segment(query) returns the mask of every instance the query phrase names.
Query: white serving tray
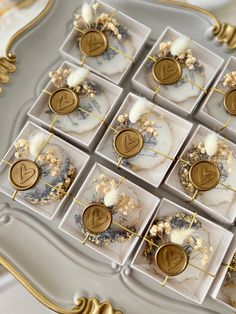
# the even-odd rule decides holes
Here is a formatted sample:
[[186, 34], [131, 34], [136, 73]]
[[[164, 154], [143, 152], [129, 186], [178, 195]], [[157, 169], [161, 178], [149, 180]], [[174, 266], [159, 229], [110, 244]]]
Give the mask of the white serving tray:
[[[231, 313], [208, 297], [202, 306], [198, 306], [175, 294], [139, 273], [130, 271], [129, 262], [122, 268], [108, 262], [87, 247], [83, 247], [58, 230], [58, 226], [68, 207], [67, 203], [51, 223], [35, 214], [28, 212], [4, 196], [0, 194], [0, 255], [7, 259], [41, 292], [46, 295], [54, 302], [68, 308], [73, 307], [75, 297], [79, 296], [90, 297], [96, 297], [101, 300], [111, 300], [115, 308], [119, 308], [127, 314], [157, 313], [166, 314], [214, 314], [218, 313], [225, 314]], [[17, 56], [17, 71], [11, 79], [11, 83], [4, 88], [4, 92], [0, 97], [0, 106], [1, 110], [0, 119], [0, 157], [4, 154], [26, 121], [26, 113], [40, 93], [42, 89], [46, 84], [48, 71], [62, 62], [58, 49], [71, 28], [73, 13], [81, 1], [75, 0], [56, 0], [51, 12], [37, 28], [27, 34], [17, 43], [15, 51]], [[109, 4], [133, 17], [152, 28], [153, 43], [168, 24], [168, 25], [188, 36], [227, 60], [230, 55], [221, 47], [206, 38], [205, 33], [212, 26], [207, 18], [185, 11], [171, 7], [158, 5], [146, 1], [106, 0]], [[118, 172], [158, 196], [166, 196], [175, 201], [174, 197], [167, 194], [161, 188], [157, 190], [135, 178], [130, 174], [120, 170]], [[117, 171], [115, 166], [93, 155], [93, 159]], [[125, 83], [128, 91], [130, 78], [143, 58], [142, 57]], [[178, 200], [178, 203], [193, 210], [190, 206]]]

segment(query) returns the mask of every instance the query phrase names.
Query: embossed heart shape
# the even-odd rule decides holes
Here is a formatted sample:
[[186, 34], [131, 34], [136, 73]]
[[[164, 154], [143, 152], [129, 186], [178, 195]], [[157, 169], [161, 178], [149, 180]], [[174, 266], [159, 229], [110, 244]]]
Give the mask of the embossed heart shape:
[[168, 63], [163, 63], [161, 67], [161, 77], [163, 81], [165, 81], [172, 77], [176, 75], [177, 71], [177, 69], [173, 66], [167, 62]]
[[96, 34], [90, 34], [88, 42], [88, 49], [89, 53], [92, 53], [97, 50], [101, 48], [104, 44], [104, 43], [100, 41]]
[[35, 170], [31, 168], [26, 168], [25, 164], [21, 164], [20, 167], [20, 184], [24, 184], [25, 183], [32, 178], [35, 174]]
[[180, 264], [182, 263], [184, 257], [176, 251], [175, 250], [171, 250], [168, 248], [167, 247], [164, 251], [164, 258], [167, 264], [170, 271], [176, 268]]
[[71, 99], [68, 97], [66, 93], [61, 92], [59, 96], [58, 97], [58, 108], [59, 110], [63, 110], [66, 109], [74, 104], [74, 103], [73, 99]]
[[198, 169], [198, 179], [200, 183], [200, 184], [204, 185], [212, 181], [215, 177], [215, 172], [208, 170], [207, 167], [203, 167]]
[[124, 139], [124, 145], [125, 153], [128, 153], [138, 145], [139, 145], [139, 139], [135, 138], [131, 138], [133, 137], [129, 135], [131, 134], [125, 134]]
[[108, 221], [108, 217], [100, 213], [99, 209], [97, 208], [93, 208], [90, 214], [89, 221], [90, 225], [93, 229], [96, 228], [100, 227], [101, 226]]

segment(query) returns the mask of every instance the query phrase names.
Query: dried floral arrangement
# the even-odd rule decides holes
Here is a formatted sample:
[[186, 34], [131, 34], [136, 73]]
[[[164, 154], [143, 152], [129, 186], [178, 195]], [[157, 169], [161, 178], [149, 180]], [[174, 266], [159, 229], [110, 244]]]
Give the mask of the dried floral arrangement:
[[222, 83], [224, 87], [235, 88], [236, 86], [236, 71], [234, 71], [227, 73], [224, 77], [224, 79]]
[[89, 29], [95, 29], [100, 30], [106, 33], [108, 36], [111, 35], [118, 39], [120, 41], [127, 39], [128, 35], [128, 33], [127, 28], [119, 24], [116, 18], [106, 13], [102, 13], [98, 15], [97, 12], [99, 6], [99, 2], [93, 2], [89, 5], [86, 1], [84, 3], [81, 8], [82, 9], [77, 10], [74, 15], [74, 21], [73, 23], [75, 27], [81, 27], [81, 23], [83, 23], [86, 28]]
[[[130, 110], [126, 113], [122, 114], [117, 117], [117, 124], [115, 128], [118, 132], [127, 129], [135, 129], [140, 133], [143, 139], [144, 146], [137, 156], [129, 158], [122, 158], [121, 164], [129, 168], [135, 172], [145, 169], [149, 169], [161, 164], [165, 161], [165, 157], [155, 153], [155, 150], [160, 152], [166, 155], [170, 155], [171, 153], [174, 137], [173, 131], [169, 122], [162, 113], [160, 113], [153, 109], [147, 102], [145, 98], [140, 98], [135, 101]], [[113, 143], [114, 153], [119, 160], [120, 156], [115, 148], [116, 144], [115, 144], [117, 132], [116, 132], [113, 138]], [[129, 140], [132, 144], [132, 139]]]
[[79, 10], [74, 14], [74, 30], [79, 33], [76, 39], [76, 44], [79, 50], [78, 59], [79, 57], [81, 63], [92, 68], [102, 74], [108, 76], [116, 81], [126, 70], [131, 64], [135, 51], [134, 43], [132, 41], [132, 37], [127, 27], [119, 23], [118, 18], [119, 12], [115, 10], [109, 13], [103, 12], [103, 5], [98, 2], [92, 2], [89, 5], [86, 1]]
[[228, 303], [233, 307], [236, 308], [236, 253], [235, 253], [230, 264], [226, 275], [221, 288], [223, 293], [226, 298]]
[[[182, 157], [179, 163], [180, 167], [179, 173], [180, 181], [186, 192], [192, 198], [196, 190], [190, 177], [190, 172], [191, 166], [195, 163], [199, 161], [204, 160], [212, 162], [216, 166], [220, 173], [220, 181], [223, 182], [227, 181], [229, 184], [233, 179], [232, 175], [233, 173], [233, 163], [235, 154], [228, 144], [223, 140], [218, 140], [216, 133], [210, 133], [205, 137], [204, 141], [199, 142], [198, 144], [194, 144]], [[202, 194], [207, 193], [206, 191], [199, 191], [198, 197]], [[216, 199], [219, 198], [219, 193]]]
[[176, 59], [181, 65], [182, 67], [186, 67], [190, 70], [196, 70], [200, 72], [200, 73], [204, 73], [204, 68], [202, 64], [199, 61], [196, 56], [193, 56], [193, 51], [189, 48], [188, 48], [190, 41], [189, 39], [182, 37], [180, 37], [173, 41], [165, 41], [160, 43], [158, 52], [157, 52], [155, 56], [157, 59], [165, 57], [168, 57]]
[[[204, 88], [205, 80], [205, 67], [194, 54], [192, 50], [189, 48], [190, 40], [184, 37], [180, 37], [172, 41], [164, 41], [160, 43], [157, 52], [148, 58], [145, 69], [145, 78], [149, 87], [155, 91], [157, 88], [157, 84], [155, 76], [155, 65], [160, 61], [167, 58], [170, 60], [174, 60], [180, 67], [181, 71], [179, 78], [173, 82], [162, 84], [159, 80], [158, 83], [161, 87], [159, 93], [169, 100], [179, 104], [183, 103], [189, 99], [198, 96]], [[164, 67], [163, 72], [165, 77], [170, 77], [176, 73], [177, 69], [171, 69], [171, 65], [168, 65], [168, 73]], [[173, 71], [172, 75], [170, 71]]]
[[97, 84], [90, 82], [87, 81], [89, 73], [89, 70], [83, 67], [78, 68], [74, 70], [70, 68], [66, 67], [60, 67], [59, 69], [55, 70], [49, 72], [49, 77], [51, 78], [52, 82], [56, 88], [68, 87], [69, 88], [73, 90], [79, 96], [86, 96], [90, 98], [92, 98], [96, 96], [96, 95], [100, 93], [100, 88]]
[[[78, 68], [73, 70], [67, 66], [63, 66], [56, 70], [49, 72], [49, 76], [54, 86], [59, 90], [62, 88], [68, 88], [75, 94], [78, 99], [79, 103], [77, 107], [74, 111], [64, 115], [58, 115], [53, 126], [67, 133], [71, 133], [73, 135], [81, 134], [92, 130], [99, 126], [102, 118], [104, 118], [110, 107], [109, 100], [103, 89], [96, 83], [88, 79], [89, 70], [83, 67]], [[55, 113], [47, 108], [46, 107], [45, 114], [49, 115], [50, 121], [53, 121]], [[67, 101], [70, 101], [69, 97]]]
[[[140, 215], [142, 208], [139, 200], [136, 194], [131, 190], [124, 186], [120, 186], [118, 181], [104, 174], [100, 174], [99, 177], [94, 179], [94, 190], [92, 199], [90, 203], [97, 203], [104, 204], [110, 211], [112, 215], [112, 219], [124, 227], [132, 231], [133, 232], [137, 232], [137, 227], [140, 223]], [[107, 246], [115, 242], [121, 243], [126, 241], [133, 237], [131, 233], [115, 225], [111, 225], [107, 230], [99, 234], [90, 234], [88, 239], [92, 242], [100, 246], [104, 245]], [[82, 234], [86, 235], [87, 231], [84, 226], [81, 214], [77, 213], [75, 216], [75, 220], [76, 224], [79, 228]]]
[[45, 147], [42, 152], [40, 152], [41, 148], [47, 143], [48, 138], [41, 133], [32, 132], [32, 134], [23, 138], [18, 139], [15, 144], [15, 153], [13, 161], [25, 159], [33, 160], [38, 155], [37, 161], [35, 161], [39, 168], [40, 174], [39, 179], [35, 186], [28, 190], [19, 192], [26, 201], [34, 205], [47, 205], [64, 197], [66, 192], [74, 180], [77, 170], [66, 151], [61, 147], [57, 145], [48, 143]]
[[[155, 255], [157, 250], [157, 246], [167, 243], [172, 243], [181, 246], [187, 254], [189, 262], [194, 262], [193, 264], [201, 269], [207, 264], [209, 263], [213, 248], [210, 243], [210, 235], [203, 227], [201, 222], [196, 218], [193, 219], [193, 215], [187, 214], [183, 212], [175, 212], [167, 216], [156, 219], [152, 225], [148, 233], [147, 238], [149, 242], [147, 240], [144, 248], [143, 255], [155, 272], [160, 273], [158, 267], [155, 262]], [[185, 279], [191, 278], [192, 274], [190, 273], [186, 275], [187, 269], [186, 269], [183, 274], [179, 275]]]

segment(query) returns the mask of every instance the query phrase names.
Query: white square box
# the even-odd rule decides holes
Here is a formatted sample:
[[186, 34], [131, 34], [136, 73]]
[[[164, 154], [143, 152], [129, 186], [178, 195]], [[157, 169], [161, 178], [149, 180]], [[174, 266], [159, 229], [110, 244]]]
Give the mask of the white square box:
[[[213, 283], [209, 293], [213, 299], [220, 303], [220, 304], [225, 306], [228, 309], [234, 312], [235, 312], [235, 307], [233, 307], [230, 303], [230, 299], [225, 295], [223, 291], [224, 281], [227, 274], [228, 269], [227, 265], [230, 265], [234, 255], [235, 255], [236, 251], [236, 236], [234, 236], [234, 238], [229, 248], [222, 264]], [[234, 295], [236, 300], [236, 290], [234, 290]]]
[[200, 107], [195, 117], [206, 124], [206, 125], [215, 130], [220, 131], [231, 140], [235, 142], [236, 140], [236, 117], [232, 115], [232, 120], [229, 122], [227, 127], [226, 127], [227, 122], [231, 115], [227, 112], [224, 106], [224, 95], [221, 93], [213, 89], [217, 89], [225, 93], [230, 90], [230, 87], [223, 85], [224, 77], [227, 74], [231, 72], [236, 71], [236, 58], [232, 56], [231, 57], [226, 64], [224, 68], [213, 85], [210, 89], [208, 95]]
[[[160, 107], [147, 100], [146, 101], [147, 114], [152, 109], [153, 113], [160, 116], [160, 122], [157, 123], [156, 128], [160, 135], [160, 141], [157, 137], [157, 151], [159, 143], [166, 149], [160, 153], [170, 156], [172, 160], [157, 154], [144, 148], [139, 154], [147, 154], [149, 151], [150, 158], [155, 158], [155, 164], [150, 163], [151, 159], [144, 165], [146, 168], [134, 170], [131, 169], [132, 164], [128, 164], [120, 165], [121, 168], [124, 169], [152, 185], [155, 187], [159, 186], [169, 168], [188, 135], [192, 127], [191, 123]], [[109, 126], [107, 131], [96, 149], [96, 153], [114, 164], [117, 164], [117, 157], [113, 148], [113, 140], [114, 132]], [[129, 93], [120, 108], [110, 125], [112, 128], [116, 128], [117, 124], [117, 119], [119, 115], [128, 114], [133, 106], [140, 98], [140, 97], [132, 93]], [[168, 134], [173, 142], [170, 144], [166, 139], [165, 134]], [[126, 163], [131, 161], [132, 162], [133, 158], [129, 159], [125, 159]]]
[[[232, 233], [218, 225], [200, 216], [197, 216], [197, 220], [202, 224], [203, 228], [209, 231], [211, 245], [213, 249], [208, 265], [202, 266], [202, 271], [192, 266], [195, 265], [193, 258], [183, 274], [170, 278], [169, 277], [165, 286], [170, 289], [191, 300], [197, 303], [202, 304], [214, 279], [214, 276], [217, 272], [221, 264], [228, 247], [232, 239], [233, 235]], [[159, 284], [163, 284], [165, 276], [154, 272], [151, 268], [148, 262], [143, 255], [143, 251], [146, 243], [144, 238], [132, 262], [131, 267], [134, 269], [139, 271], [155, 281]], [[149, 227], [149, 230], [156, 219], [162, 217], [167, 216], [173, 213], [182, 212], [191, 215], [195, 214], [185, 208], [178, 205], [169, 200], [164, 198], [160, 204], [158, 210]], [[184, 281], [180, 281], [179, 277], [190, 269], [196, 273], [198, 277], [197, 281], [194, 277]], [[146, 233], [146, 238], [149, 232]]]
[[[24, 205], [27, 209], [31, 210], [48, 219], [52, 220], [56, 214], [64, 204], [75, 184], [81, 174], [87, 163], [89, 156], [85, 153], [61, 139], [38, 126], [31, 122], [27, 122], [13, 144], [11, 146], [2, 160], [0, 164], [0, 191], [12, 198], [16, 190], [14, 189], [9, 180], [9, 171], [11, 164], [18, 160], [15, 156], [16, 150], [14, 144], [20, 139], [27, 139], [29, 142], [33, 136], [36, 135], [39, 143], [40, 136], [44, 137], [43, 143], [47, 143], [43, 149], [43, 145], [36, 143], [33, 145], [39, 145], [38, 149], [32, 148], [35, 158], [39, 153], [42, 154], [50, 145], [64, 151], [59, 155], [65, 157], [68, 162], [68, 165], [73, 165], [76, 170], [75, 176], [67, 191], [68, 194], [65, 194], [61, 199], [53, 200], [48, 204], [33, 204], [29, 201], [26, 200], [27, 195], [23, 193], [40, 194], [47, 193], [47, 197], [50, 192], [56, 190], [54, 187], [58, 182], [53, 182], [53, 177], [48, 174], [49, 170], [45, 168], [43, 169], [38, 163], [39, 173], [39, 179], [33, 187], [25, 191], [18, 191], [14, 199], [18, 202]], [[39, 188], [45, 185], [49, 190], [45, 189], [43, 190]], [[64, 182], [65, 177], [62, 173], [62, 169], [60, 175], [63, 175], [63, 179], [59, 182]], [[43, 175], [39, 171], [44, 171]], [[47, 182], [45, 178], [49, 178], [50, 177]], [[33, 156], [30, 160], [34, 160]], [[9, 165], [5, 162], [11, 163]], [[44, 195], [45, 199], [46, 195]]]
[[[231, 224], [234, 222], [236, 215], [236, 192], [231, 191], [219, 183], [215, 188], [209, 191], [205, 191], [198, 193], [196, 198], [191, 202], [206, 212], [207, 214], [221, 222]], [[180, 167], [179, 161], [177, 162], [169, 174], [164, 183], [164, 186], [173, 193], [181, 198], [186, 201], [191, 201], [191, 197], [187, 194], [180, 181], [179, 175]], [[215, 134], [218, 141], [225, 141], [224, 138], [203, 126], [199, 125], [183, 151], [182, 152], [180, 158], [184, 159], [183, 156], [192, 146], [204, 141], [208, 134]], [[229, 181], [228, 175], [224, 177], [225, 168], [222, 169], [220, 177], [220, 181], [229, 186], [228, 179]], [[226, 140], [227, 145], [233, 152], [233, 158], [235, 158], [236, 150], [236, 145]], [[232, 170], [232, 175], [236, 175], [236, 169], [234, 163], [235, 159], [233, 159]], [[230, 181], [236, 182], [235, 180], [230, 177]], [[230, 186], [234, 189], [236, 188], [236, 184], [235, 182], [235, 186]], [[221, 167], [221, 161], [219, 161], [219, 167]], [[215, 203], [220, 199], [220, 203]], [[227, 193], [225, 196], [225, 191]], [[217, 190], [217, 194], [215, 194]]]
[[[96, 179], [102, 174], [109, 178], [116, 180], [116, 182], [121, 182], [122, 177], [101, 165], [96, 163], [91, 170], [79, 191], [75, 197], [75, 200], [78, 200], [84, 204], [84, 206], [75, 202], [71, 205], [58, 228], [81, 243], [85, 238], [75, 221], [75, 215], [81, 215], [86, 205], [88, 205], [94, 201], [96, 190], [96, 184], [94, 181], [95, 177]], [[152, 216], [159, 202], [159, 198], [156, 197], [130, 181], [124, 179], [119, 187], [120, 193], [124, 193], [134, 199], [139, 203], [141, 210], [135, 232], [141, 235]], [[105, 245], [97, 245], [89, 240], [86, 243], [86, 245], [107, 258], [121, 265], [123, 265], [136, 245], [139, 238], [133, 235], [131, 238], [122, 243], [115, 242]], [[114, 215], [113, 221], [117, 221], [118, 217]], [[111, 225], [110, 229], [115, 227]], [[137, 211], [138, 207], [134, 210]], [[104, 233], [100, 234], [104, 236]]]
[[[187, 37], [169, 27], [167, 27], [153, 47], [135, 74], [132, 80], [132, 85], [134, 89], [140, 92], [150, 99], [154, 99], [161, 105], [169, 110], [181, 115], [185, 117], [193, 113], [205, 93], [205, 91], [209, 86], [221, 67], [224, 61], [223, 59], [202, 46], [191, 40], [189, 40], [189, 48], [192, 50], [193, 54], [205, 68], [205, 81], [200, 88], [194, 86], [188, 82], [185, 83], [188, 85], [188, 94], [190, 96], [183, 101], [182, 95], [186, 92], [182, 83], [180, 87], [180, 82], [185, 82], [181, 79], [177, 84], [169, 85], [159, 85], [154, 79], [151, 72], [147, 71], [147, 67], [150, 62], [149, 56], [153, 56], [158, 52], [160, 43], [164, 41], [170, 41], [172, 42], [178, 38], [185, 38]], [[178, 102], [173, 100], [173, 96], [178, 96]], [[147, 78], [149, 78], [149, 85], [154, 87], [153, 89], [148, 86]], [[160, 86], [157, 96], [155, 92], [157, 89]], [[187, 75], [191, 78], [191, 73]], [[167, 93], [170, 93], [168, 97]], [[191, 90], [191, 95], [189, 93]]]
[[[120, 25], [122, 25], [128, 29], [128, 34], [130, 35], [129, 44], [125, 44], [121, 45], [116, 41], [111, 45], [124, 52], [124, 55], [119, 54], [117, 55], [116, 51], [109, 48], [108, 51], [109, 55], [103, 54], [98, 57], [87, 57], [84, 64], [88, 68], [94, 72], [113, 82], [118, 85], [121, 83], [130, 70], [133, 63], [137, 60], [140, 55], [145, 43], [150, 35], [151, 30], [147, 27], [121, 12], [101, 1], [97, 1], [99, 4], [97, 15], [104, 13], [110, 14], [114, 13], [114, 17]], [[63, 56], [71, 61], [80, 65], [83, 57], [77, 44], [76, 39], [78, 38], [79, 32], [73, 28], [65, 40], [60, 49]], [[112, 58], [113, 61], [111, 66], [117, 69], [117, 72], [112, 72], [108, 66], [102, 71], [100, 64], [107, 59]], [[131, 50], [131, 55], [127, 52]], [[80, 28], [84, 27], [83, 23]], [[114, 57], [115, 54], [116, 60]]]
[[[92, 111], [97, 117], [89, 115], [78, 110], [66, 116], [60, 115], [59, 114], [52, 127], [52, 123], [55, 115], [48, 106], [50, 95], [43, 91], [39, 96], [27, 114], [33, 121], [50, 130], [52, 130], [63, 138], [69, 140], [74, 144], [79, 145], [90, 151], [95, 147], [105, 130], [105, 125], [102, 120], [104, 120], [109, 123], [113, 114], [114, 114], [118, 101], [122, 93], [123, 89], [108, 81], [90, 72], [85, 82], [93, 83], [103, 91], [103, 93], [85, 102], [81, 98], [79, 106], [83, 109], [90, 110], [89, 108], [95, 107]], [[84, 131], [79, 133], [73, 131], [67, 132], [63, 131], [59, 123], [67, 123], [73, 120], [73, 126], [83, 127]], [[63, 62], [59, 68], [76, 70], [78, 67], [70, 62]], [[51, 81], [46, 85], [45, 90], [52, 94], [57, 89]], [[95, 121], [94, 128], [87, 130], [85, 124], [91, 125]], [[76, 118], [78, 114], [80, 118]], [[82, 118], [86, 116], [86, 120]]]

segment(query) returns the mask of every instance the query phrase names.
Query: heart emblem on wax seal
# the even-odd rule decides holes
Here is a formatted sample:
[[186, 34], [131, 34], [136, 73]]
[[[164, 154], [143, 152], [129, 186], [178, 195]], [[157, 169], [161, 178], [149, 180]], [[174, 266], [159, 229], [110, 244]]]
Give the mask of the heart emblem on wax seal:
[[218, 168], [217, 165], [210, 161], [206, 160], [202, 160], [195, 162], [191, 167], [189, 173], [189, 177], [191, 182], [197, 190], [202, 191], [207, 191], [212, 189], [216, 187], [218, 184], [220, 180], [220, 173]]
[[21, 159], [12, 164], [9, 171], [9, 179], [11, 184], [15, 189], [20, 191], [27, 190], [33, 187], [36, 183], [38, 179], [39, 175], [39, 171], [38, 167], [34, 161], [26, 159]]
[[179, 81], [182, 75], [182, 68], [178, 61], [176, 59], [167, 57], [165, 57], [158, 59], [154, 64], [152, 69], [152, 73], [155, 79], [162, 85], [169, 85], [174, 84]]
[[162, 64], [160, 73], [161, 75], [161, 77], [163, 81], [168, 81], [166, 80], [170, 79], [178, 73], [178, 69], [174, 66], [173, 67], [173, 63], [167, 62], [166, 62]]
[[71, 90], [68, 88], [61, 88], [52, 93], [49, 99], [49, 106], [52, 111], [59, 115], [67, 115], [73, 112], [77, 107], [79, 103], [79, 99], [75, 93]]
[[58, 107], [61, 111], [62, 110], [66, 109], [73, 105], [74, 101], [64, 92], [65, 93], [61, 93], [58, 97]]
[[210, 170], [210, 169], [206, 167], [201, 167], [203, 168], [199, 168], [198, 174], [199, 180], [202, 185], [204, 185], [212, 181], [213, 179], [214, 181], [215, 176], [215, 172]]
[[164, 258], [170, 271], [179, 266], [180, 263], [182, 263], [184, 256], [178, 250], [171, 248], [165, 248], [164, 251]]
[[144, 140], [142, 135], [138, 130], [131, 128], [124, 128], [126, 129], [121, 129], [115, 136], [114, 143], [114, 147], [117, 153], [121, 156], [125, 158], [130, 158], [135, 156], [139, 154], [142, 149], [144, 144]]
[[100, 203], [92, 203], [85, 208], [82, 217], [83, 223], [88, 232], [94, 234], [98, 234], [103, 232], [107, 230], [110, 226], [112, 221], [112, 217], [109, 209], [104, 205]]
[[25, 183], [32, 178], [35, 174], [36, 170], [33, 168], [27, 168], [26, 164], [25, 163], [21, 163], [20, 166], [20, 184], [24, 184]]
[[92, 227], [93, 228], [97, 228], [106, 223], [109, 218], [105, 215], [104, 214], [98, 207], [93, 207], [90, 214], [90, 218], [89, 222]]
[[107, 38], [104, 33], [98, 30], [94, 29], [90, 29], [84, 33], [80, 39], [79, 45], [80, 47], [81, 52], [86, 56], [92, 57], [96, 57], [104, 53], [108, 47], [108, 43]]
[[171, 243], [163, 243], [157, 250], [155, 257], [155, 261], [157, 266], [161, 271], [164, 275], [171, 276], [176, 276], [183, 272], [186, 268], [188, 264], [188, 256], [183, 247], [177, 244]]
[[129, 134], [125, 134], [124, 137], [124, 145], [125, 153], [129, 153], [132, 150], [136, 148], [140, 141], [139, 138], [135, 137], [133, 137]]

